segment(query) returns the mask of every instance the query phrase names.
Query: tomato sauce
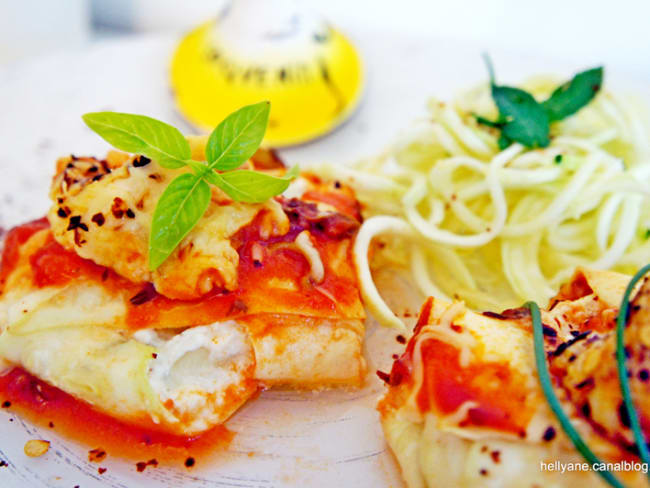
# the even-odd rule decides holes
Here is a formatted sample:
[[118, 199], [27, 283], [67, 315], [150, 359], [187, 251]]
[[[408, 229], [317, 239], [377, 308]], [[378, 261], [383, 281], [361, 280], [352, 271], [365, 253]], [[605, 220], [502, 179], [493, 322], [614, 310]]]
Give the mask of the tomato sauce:
[[136, 425], [123, 422], [96, 410], [88, 404], [42, 381], [19, 368], [15, 368], [8, 373], [0, 377], [0, 403], [34, 423], [51, 428], [57, 433], [80, 442], [90, 449], [101, 449], [109, 455], [139, 462], [153, 459], [162, 464], [184, 464], [188, 458], [193, 458], [198, 464], [216, 450], [227, 447], [234, 435], [224, 427], [219, 426], [205, 433], [191, 437], [178, 436], [156, 430], [156, 426], [149, 419], [144, 419]]
[[[481, 362], [461, 367], [459, 350], [451, 344], [435, 339], [425, 339], [421, 345], [422, 361], [424, 370], [422, 384], [416, 395], [416, 400], [419, 410], [424, 413], [434, 411], [447, 415], [453, 414], [466, 402], [473, 402], [478, 405], [469, 409], [466, 418], [459, 423], [460, 426], [485, 427], [522, 435], [532, 416], [533, 412], [525, 406], [527, 391], [525, 387], [525, 379], [519, 376], [505, 363]], [[417, 335], [424, 324], [428, 322], [432, 304], [430, 299], [424, 306], [415, 329], [415, 334], [408, 343], [405, 353], [394, 362], [388, 380], [389, 385], [396, 386], [403, 384], [413, 386], [413, 358]]]
[[46, 217], [21, 225], [10, 230], [6, 236], [0, 264], [0, 292], [2, 291], [5, 281], [17, 264], [19, 257], [20, 246], [29, 240], [33, 235], [41, 230], [49, 228], [49, 223]]
[[104, 273], [108, 272], [107, 268], [97, 265], [92, 261], [81, 258], [75, 253], [66, 250], [50, 236], [47, 243], [30, 256], [30, 263], [33, 273], [34, 284], [39, 287], [63, 285], [73, 280], [83, 278], [100, 279]]
[[522, 379], [517, 377], [507, 364], [486, 362], [461, 366], [459, 360], [459, 352], [457, 348], [443, 341], [429, 339], [422, 344], [422, 358], [425, 368], [423, 385], [418, 393], [417, 402], [421, 411], [429, 411], [433, 405], [444, 414], [452, 414], [464, 403], [468, 401], [475, 402], [479, 405], [468, 410], [467, 419], [460, 424], [491, 428], [517, 433], [524, 431], [531, 415], [524, 406], [527, 394]]

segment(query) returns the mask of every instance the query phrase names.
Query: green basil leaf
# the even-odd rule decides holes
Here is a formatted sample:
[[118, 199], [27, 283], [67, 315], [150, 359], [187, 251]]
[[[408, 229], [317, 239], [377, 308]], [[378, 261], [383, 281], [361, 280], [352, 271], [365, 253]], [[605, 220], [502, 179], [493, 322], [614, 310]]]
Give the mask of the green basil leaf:
[[252, 156], [261, 144], [267, 127], [270, 109], [270, 103], [266, 101], [244, 107], [231, 114], [218, 125], [210, 135], [206, 147], [206, 156], [210, 168], [222, 171], [227, 171], [237, 168]]
[[497, 143], [500, 150], [503, 150], [510, 146], [512, 142], [509, 138], [502, 133], [498, 139]]
[[549, 120], [545, 111], [532, 95], [523, 90], [513, 87], [492, 85], [492, 95], [500, 114], [500, 119], [506, 120], [501, 132], [508, 140], [518, 142], [530, 148], [549, 146]]
[[291, 181], [297, 177], [299, 170], [298, 166], [294, 166], [284, 177], [277, 177], [256, 171], [244, 170], [236, 170], [220, 174], [212, 172], [205, 176], [208, 180], [223, 190], [229, 197], [238, 202], [259, 203], [263, 202], [285, 191], [289, 185]]
[[550, 122], [561, 120], [573, 114], [589, 103], [599, 91], [603, 82], [603, 67], [598, 67], [581, 72], [576, 75], [569, 81], [556, 88], [548, 99], [542, 105], [548, 116]]
[[117, 149], [132, 153], [142, 154], [156, 161], [163, 167], [173, 169], [185, 166], [185, 161], [191, 158], [191, 150], [188, 142], [178, 129], [158, 120], [142, 115], [112, 112], [96, 112], [83, 115], [83, 120], [89, 127]]
[[158, 268], [171, 254], [201, 218], [209, 206], [211, 198], [211, 189], [201, 176], [187, 173], [175, 178], [164, 191], [157, 204], [153, 218], [149, 244], [149, 267], [152, 271]]

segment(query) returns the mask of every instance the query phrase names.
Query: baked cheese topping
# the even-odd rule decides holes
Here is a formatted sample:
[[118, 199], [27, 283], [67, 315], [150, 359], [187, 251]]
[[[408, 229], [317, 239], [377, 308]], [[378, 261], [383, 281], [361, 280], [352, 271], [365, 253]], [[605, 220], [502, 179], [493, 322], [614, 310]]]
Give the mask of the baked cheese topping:
[[310, 274], [312, 278], [315, 282], [321, 282], [324, 277], [324, 266], [320, 254], [311, 241], [310, 233], [307, 231], [303, 231], [295, 238], [295, 243], [302, 253], [304, 254], [308, 261], [311, 269]]
[[201, 297], [214, 289], [235, 290], [238, 284], [238, 255], [229, 240], [238, 230], [252, 222], [264, 209], [266, 217], [261, 224], [267, 236], [284, 235], [289, 229], [289, 221], [277, 202], [272, 199], [262, 204], [237, 203], [230, 200], [218, 189], [213, 189], [212, 201], [206, 213], [166, 262], [153, 273], [148, 269], [148, 246], [152, 219], [156, 204], [168, 184], [185, 170], [165, 169], [144, 157], [128, 158], [113, 156], [112, 162], [97, 160], [93, 158], [64, 158], [58, 162], [59, 171], [53, 181], [51, 196], [54, 203], [48, 215], [54, 237], [65, 248], [73, 250], [80, 256], [112, 269], [132, 282], [152, 282], [158, 292], [170, 298], [181, 299], [192, 299]]

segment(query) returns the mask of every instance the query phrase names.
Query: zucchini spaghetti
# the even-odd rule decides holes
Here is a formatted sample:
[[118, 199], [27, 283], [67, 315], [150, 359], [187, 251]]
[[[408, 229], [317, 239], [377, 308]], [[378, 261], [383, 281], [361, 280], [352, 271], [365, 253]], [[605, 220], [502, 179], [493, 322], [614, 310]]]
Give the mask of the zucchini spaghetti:
[[[348, 167], [321, 165], [313, 169], [325, 177], [337, 178], [354, 187], [367, 217], [358, 235], [354, 252], [364, 297], [371, 312], [382, 324], [403, 328], [403, 324], [382, 299], [373, 282], [370, 270], [376, 259], [410, 267], [414, 283], [424, 295], [465, 301], [473, 309], [503, 309], [530, 300], [546, 303], [558, 286], [569, 278], [577, 265], [632, 273], [650, 258], [650, 132], [646, 115], [634, 101], [603, 90], [587, 106], [574, 115], [551, 125], [549, 146], [531, 150], [516, 142], [501, 151], [498, 129], [477, 123], [476, 116], [494, 118], [498, 115], [487, 84], [461, 94], [449, 103], [430, 100], [428, 117], [418, 122], [383, 154]], [[526, 82], [523, 87], [538, 99], [548, 96], [557, 84], [556, 80], [540, 77]], [[368, 250], [378, 235], [390, 245], [374, 247], [369, 260]]]

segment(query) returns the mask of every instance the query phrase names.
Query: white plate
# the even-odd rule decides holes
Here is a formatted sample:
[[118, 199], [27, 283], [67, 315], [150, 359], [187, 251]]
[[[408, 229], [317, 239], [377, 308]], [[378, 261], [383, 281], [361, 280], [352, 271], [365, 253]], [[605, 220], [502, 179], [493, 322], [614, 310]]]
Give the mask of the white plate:
[[[374, 404], [384, 388], [373, 373], [378, 368], [387, 370], [392, 353], [400, 352], [401, 346], [394, 341], [395, 332], [372, 327], [367, 338], [369, 369], [367, 386], [360, 391], [309, 393], [268, 391], [242, 409], [226, 425], [237, 434], [232, 444], [211, 466], [198, 466], [192, 470], [159, 468], [137, 473], [134, 464], [111, 459], [100, 464], [108, 470], [99, 476], [96, 465], [87, 462], [88, 447], [58, 437], [55, 431], [35, 427], [4, 411], [0, 412], [0, 458], [10, 465], [0, 468], [0, 486], [7, 488], [31, 486], [64, 487], [177, 487], [182, 486], [211, 487], [348, 486], [365, 487], [402, 486], [393, 458], [386, 449]], [[69, 153], [103, 155], [108, 146], [83, 125], [79, 115], [89, 111], [112, 110], [148, 114], [189, 130], [174, 109], [167, 82], [167, 66], [175, 40], [159, 38], [140, 38], [102, 43], [82, 51], [50, 57], [0, 70], [0, 226], [5, 228], [43, 215], [49, 205], [48, 188], [55, 158]], [[414, 38], [359, 31], [355, 37], [364, 54], [368, 72], [368, 83], [365, 99], [357, 114], [339, 130], [313, 143], [281, 152], [290, 163], [331, 162], [343, 163], [380, 152], [412, 119], [423, 115], [428, 96], [449, 97], [458, 89], [485, 79], [485, 69], [479, 56], [482, 48], [431, 38]], [[492, 52], [500, 80], [513, 82], [531, 74], [554, 69], [567, 76], [583, 65], [567, 66], [524, 55]], [[23, 453], [23, 444], [34, 437], [52, 440], [52, 448], [43, 458], [29, 459]]]

